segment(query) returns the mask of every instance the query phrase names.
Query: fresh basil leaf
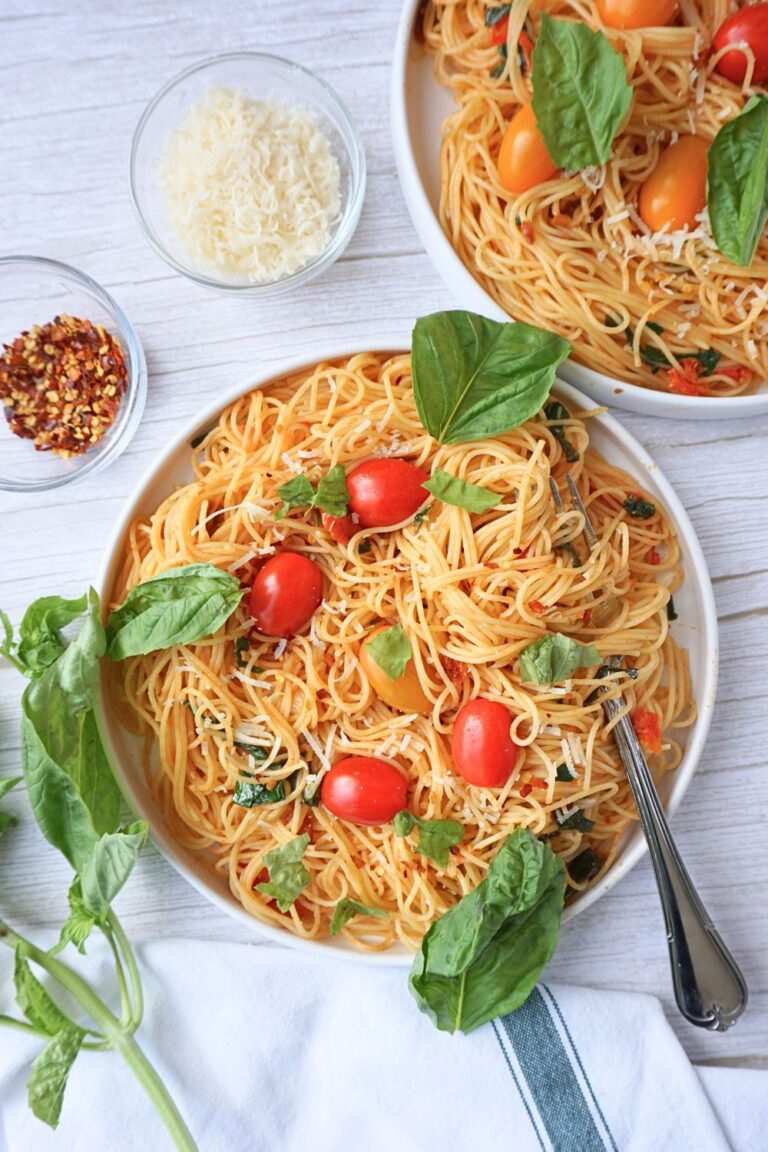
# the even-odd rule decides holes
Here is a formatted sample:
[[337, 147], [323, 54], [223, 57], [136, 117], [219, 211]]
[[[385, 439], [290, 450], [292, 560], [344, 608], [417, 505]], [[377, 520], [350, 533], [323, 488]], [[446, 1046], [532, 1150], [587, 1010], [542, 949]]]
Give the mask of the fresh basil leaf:
[[102, 833], [112, 832], [118, 825], [121, 797], [102, 746], [92, 710], [98, 695], [99, 658], [104, 653], [105, 641], [96, 592], [88, 592], [88, 611], [78, 636], [57, 660], [27, 686], [22, 698], [22, 765], [33, 813], [45, 837], [65, 855], [76, 871], [80, 871]]
[[303, 476], [299, 475], [277, 487], [277, 491], [283, 502], [282, 506], [274, 516], [275, 521], [283, 518], [294, 508], [301, 508], [313, 505], [315, 498], [315, 490], [312, 484]]
[[385, 673], [390, 680], [395, 681], [401, 677], [404, 673], [412, 654], [411, 644], [401, 625], [397, 624], [380, 632], [365, 642], [364, 646], [374, 661]]
[[599, 873], [603, 865], [601, 858], [590, 848], [584, 850], [568, 863], [567, 868], [572, 880], [578, 883], [586, 883]]
[[513, 1011], [527, 999], [557, 944], [565, 889], [564, 865], [545, 843], [537, 841], [527, 829], [518, 829], [505, 839], [489, 867], [485, 880], [433, 923], [423, 938], [411, 970], [409, 986], [419, 1006], [441, 1030], [469, 1032], [497, 1016]]
[[[580, 454], [566, 437], [561, 423], [551, 424], [550, 431], [559, 442], [567, 462], [572, 463], [579, 460]], [[544, 409], [544, 413], [548, 421], [561, 421], [570, 419], [570, 414], [563, 404], [559, 402], [553, 402], [546, 405]]]
[[[722, 357], [720, 352], [710, 348], [685, 351], [676, 351], [675, 356], [678, 361], [695, 360], [702, 366], [702, 375], [709, 376], [715, 371]], [[661, 369], [666, 369], [673, 366], [669, 357], [663, 350], [652, 344], [641, 343], [638, 350], [641, 360], [651, 368], [654, 374]], [[650, 321], [644, 326], [658, 335], [664, 335], [664, 328], [656, 322]], [[630, 326], [623, 330], [627, 344], [631, 346], [634, 344], [634, 331]], [[615, 326], [618, 322], [614, 317], [606, 316], [605, 323], [609, 326]]]
[[581, 832], [589, 832], [594, 826], [594, 822], [587, 817], [582, 809], [576, 807], [572, 809], [568, 808], [556, 809], [553, 814], [557, 824], [561, 829], [575, 830]]
[[542, 12], [540, 31], [532, 56], [533, 109], [537, 125], [553, 163], [559, 167], [575, 170], [605, 163], [609, 158], [614, 137], [630, 106], [633, 91], [627, 79], [622, 55], [613, 49], [603, 32], [591, 30], [584, 22], [554, 18]]
[[576, 669], [590, 666], [599, 662], [600, 657], [594, 645], [582, 645], [561, 633], [550, 633], [527, 646], [520, 652], [520, 673], [522, 682], [544, 685], [555, 684], [569, 677]]
[[103, 835], [97, 842], [84, 863], [80, 872], [81, 889], [83, 904], [88, 911], [98, 918], [105, 914], [128, 878], [147, 839], [148, 825], [143, 821], [136, 821], [120, 831]]
[[285, 787], [282, 780], [277, 781], [272, 788], [254, 780], [238, 779], [233, 796], [233, 802], [242, 807], [250, 809], [255, 806], [270, 803], [276, 803], [285, 799]]
[[556, 779], [560, 782], [570, 782], [577, 779], [577, 774], [569, 768], [566, 763], [561, 763], [556, 770]]
[[269, 754], [269, 750], [259, 745], [255, 745], [245, 742], [234, 740], [234, 747], [240, 750], [244, 751], [258, 761], [266, 761]]
[[38, 1031], [48, 1036], [54, 1036], [62, 1030], [75, 1027], [72, 1022], [53, 1000], [42, 984], [33, 973], [20, 945], [15, 954], [14, 980], [16, 1001], [23, 1014]]
[[67, 600], [57, 596], [44, 597], [33, 602], [24, 614], [19, 629], [19, 640], [15, 655], [29, 677], [37, 677], [63, 653], [66, 646], [60, 634], [60, 630], [84, 614], [87, 608], [87, 598], [85, 595], [77, 599]]
[[623, 502], [623, 506], [631, 517], [639, 519], [648, 519], [654, 516], [656, 512], [656, 506], [651, 502], [637, 496], [628, 496]]
[[440, 443], [449, 444], [498, 436], [518, 426], [538, 412], [550, 391], [557, 366], [570, 354], [571, 344], [557, 335], [523, 323], [500, 323], [472, 313], [458, 310], [435, 313], [417, 320], [412, 337], [412, 365], [414, 396], [420, 420], [428, 432]]
[[751, 263], [768, 217], [768, 96], [761, 92], [752, 96], [739, 115], [722, 125], [708, 151], [707, 206], [713, 235], [719, 251], [736, 265], [748, 267]]
[[68, 1075], [80, 1049], [84, 1036], [82, 1030], [70, 1026], [62, 1030], [50, 1040], [44, 1049], [33, 1061], [31, 1074], [27, 1083], [29, 1107], [36, 1117], [55, 1129], [59, 1121]]
[[673, 596], [670, 595], [670, 597], [666, 607], [668, 620], [672, 622], [678, 619], [678, 615], [675, 608]]
[[357, 915], [361, 915], [387, 919], [388, 912], [384, 909], [367, 906], [351, 898], [342, 898], [335, 907], [329, 930], [330, 936], [336, 936], [348, 922], [352, 918]]
[[406, 810], [401, 810], [394, 816], [393, 825], [396, 836], [406, 837], [417, 827], [420, 833], [415, 850], [432, 860], [441, 868], [445, 868], [450, 858], [450, 848], [460, 843], [463, 838], [465, 830], [462, 824], [455, 820], [428, 820], [417, 816]]
[[110, 615], [107, 626], [108, 656], [115, 661], [131, 656], [143, 655], [178, 644], [187, 644], [211, 636], [221, 627], [239, 605], [244, 592], [237, 577], [208, 563], [196, 563], [167, 571], [142, 582], [131, 590], [122, 605]]
[[445, 503], [458, 507], [473, 513], [482, 513], [494, 507], [503, 500], [502, 495], [479, 485], [467, 482], [441, 469], [437, 468], [422, 486], [433, 495]]
[[327, 474], [319, 481], [314, 502], [317, 506], [330, 515], [336, 517], [342, 517], [346, 515], [348, 510], [349, 494], [346, 481], [346, 475], [344, 467], [339, 464], [331, 468]]
[[269, 872], [269, 881], [257, 884], [257, 889], [263, 893], [274, 898], [280, 911], [286, 912], [300, 893], [310, 881], [310, 874], [301, 861], [309, 842], [308, 833], [295, 837], [285, 844], [273, 849], [265, 855], [264, 862]]
[[68, 894], [70, 913], [61, 930], [57, 951], [64, 947], [69, 943], [73, 943], [81, 954], [85, 954], [85, 943], [99, 919], [87, 909], [83, 898], [80, 880], [76, 877], [70, 887]]

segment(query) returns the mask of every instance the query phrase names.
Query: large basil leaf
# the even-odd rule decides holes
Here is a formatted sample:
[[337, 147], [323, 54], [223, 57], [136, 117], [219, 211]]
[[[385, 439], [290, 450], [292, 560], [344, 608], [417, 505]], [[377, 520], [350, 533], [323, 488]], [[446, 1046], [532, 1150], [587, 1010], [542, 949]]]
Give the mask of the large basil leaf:
[[447, 311], [429, 315], [416, 321], [412, 342], [412, 364], [414, 396], [421, 423], [439, 443], [449, 444], [498, 436], [518, 426], [538, 412], [549, 393], [557, 367], [571, 352], [571, 344], [557, 335], [523, 323], [500, 323], [466, 311]]
[[98, 840], [84, 863], [80, 876], [80, 891], [84, 909], [98, 919], [104, 915], [128, 878], [147, 839], [148, 825], [143, 821], [137, 821], [118, 832], [106, 834]]
[[132, 589], [121, 606], [110, 615], [107, 626], [108, 655], [114, 660], [145, 654], [177, 644], [187, 644], [210, 636], [217, 631], [237, 607], [243, 595], [243, 590], [237, 577], [208, 563], [198, 563], [173, 569], [144, 581]]
[[614, 50], [602, 32], [592, 30], [584, 22], [552, 18], [543, 12], [540, 31], [532, 56], [533, 112], [550, 157], [557, 166], [574, 170], [605, 163], [609, 158], [614, 137], [630, 106], [632, 93], [621, 54]]
[[412, 967], [408, 984], [419, 1006], [441, 1030], [469, 1032], [491, 1019], [518, 1008], [530, 994], [557, 944], [565, 890], [564, 865], [547, 844], [537, 841], [527, 829], [518, 829], [505, 840], [490, 865], [486, 878], [432, 925], [424, 937]]
[[[26, 611], [19, 627], [19, 639], [12, 656], [6, 652], [20, 670], [30, 677], [37, 677], [63, 653], [66, 646], [60, 634], [60, 630], [83, 614], [87, 608], [87, 596], [68, 601], [58, 596], [47, 596], [39, 599], [32, 603]], [[9, 625], [6, 618], [6, 644], [9, 648], [13, 637], [8, 635]]]
[[768, 96], [762, 93], [753, 96], [739, 115], [722, 125], [710, 148], [708, 154], [707, 205], [712, 232], [720, 252], [735, 264], [746, 267], [751, 263], [768, 216]]
[[31, 1074], [27, 1083], [29, 1105], [34, 1115], [55, 1129], [59, 1121], [68, 1074], [77, 1056], [84, 1037], [82, 1030], [72, 1027], [67, 1027], [59, 1032], [33, 1061]]
[[102, 834], [116, 830], [119, 818], [120, 794], [103, 750], [92, 710], [98, 696], [98, 665], [105, 648], [104, 631], [100, 621], [98, 596], [90, 589], [87, 600], [87, 613], [79, 634], [58, 659], [27, 686], [22, 698], [22, 766], [34, 815], [45, 837], [65, 855], [76, 870], [80, 870]]

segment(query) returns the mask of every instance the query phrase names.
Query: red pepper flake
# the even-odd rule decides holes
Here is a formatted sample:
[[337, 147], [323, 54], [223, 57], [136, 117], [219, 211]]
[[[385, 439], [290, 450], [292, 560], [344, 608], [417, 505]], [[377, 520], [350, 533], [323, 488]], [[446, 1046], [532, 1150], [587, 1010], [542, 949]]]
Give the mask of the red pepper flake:
[[59, 315], [52, 322], [23, 332], [9, 345], [4, 345], [0, 363], [0, 397], [10, 429], [17, 436], [32, 440], [38, 451], [50, 451], [64, 459], [83, 454], [99, 440], [113, 423], [127, 385], [127, 367], [119, 343], [102, 327], [72, 316]]
[[531, 792], [533, 787], [531, 783], [527, 783], [520, 786], [519, 793], [520, 797], [524, 798], [528, 796]]
[[646, 563], [653, 565], [659, 565], [661, 561], [661, 553], [653, 546], [646, 555]]
[[546, 610], [546, 606], [540, 602], [535, 600], [528, 602], [527, 606], [533, 613], [538, 614], [543, 614]]
[[590, 622], [592, 610], [589, 608], [582, 613], [581, 620], [583, 625], [587, 626]]
[[667, 372], [669, 390], [683, 395], [698, 396], [709, 396], [709, 387], [706, 381], [701, 379], [702, 365], [698, 360], [691, 358], [683, 358], [680, 362], [680, 368], [670, 368]]
[[498, 21], [491, 30], [491, 34], [490, 45], [497, 46], [506, 43], [509, 23], [509, 16], [507, 15]]
[[662, 753], [662, 733], [659, 718], [655, 712], [648, 709], [638, 709], [631, 716], [631, 721], [644, 751], [657, 755]]
[[466, 677], [467, 671], [467, 665], [449, 657], [442, 657], [441, 659], [444, 670], [450, 681], [455, 685], [461, 685]]
[[752, 380], [754, 373], [751, 369], [743, 365], [730, 365], [723, 367], [718, 367], [715, 374], [725, 376], [739, 384], [748, 383]]
[[521, 233], [525, 241], [531, 244], [535, 243], [535, 231], [533, 223], [527, 219], [521, 220], [520, 229]]

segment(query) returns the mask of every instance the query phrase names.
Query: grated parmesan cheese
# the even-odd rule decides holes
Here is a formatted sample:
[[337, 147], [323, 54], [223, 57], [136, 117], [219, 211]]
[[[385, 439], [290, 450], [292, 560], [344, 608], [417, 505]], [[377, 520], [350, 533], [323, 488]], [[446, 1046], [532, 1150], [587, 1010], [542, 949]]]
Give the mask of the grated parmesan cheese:
[[215, 86], [193, 105], [168, 138], [158, 174], [168, 214], [194, 265], [246, 283], [271, 283], [298, 271], [326, 250], [341, 213], [341, 172], [329, 138], [319, 129], [312, 111], [271, 101], [253, 99], [244, 91]]

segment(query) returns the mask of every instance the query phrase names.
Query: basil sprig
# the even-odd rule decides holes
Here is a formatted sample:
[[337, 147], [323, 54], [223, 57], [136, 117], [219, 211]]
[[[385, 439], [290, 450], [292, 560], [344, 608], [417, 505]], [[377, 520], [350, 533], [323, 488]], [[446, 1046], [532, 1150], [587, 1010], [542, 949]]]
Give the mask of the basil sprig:
[[394, 681], [400, 678], [404, 673], [412, 654], [411, 644], [401, 625], [397, 624], [379, 632], [363, 644], [374, 661], [385, 673], [390, 680]]
[[466, 311], [445, 311], [426, 316], [416, 321], [412, 341], [412, 365], [414, 396], [420, 420], [428, 432], [441, 444], [465, 442], [501, 435], [518, 426], [538, 412], [549, 394], [557, 367], [572, 352], [570, 343], [557, 335], [524, 323], [500, 323]]
[[259, 891], [275, 899], [279, 910], [283, 912], [287, 911], [301, 892], [310, 882], [310, 874], [301, 861], [309, 842], [309, 834], [292, 837], [288, 842], [273, 849], [265, 855], [264, 862], [268, 870], [269, 881], [260, 883], [256, 886]]
[[739, 115], [723, 124], [711, 145], [708, 153], [707, 206], [713, 235], [719, 251], [736, 265], [748, 267], [751, 263], [768, 217], [768, 96], [761, 93], [752, 96]]
[[86, 596], [69, 601], [55, 595], [36, 600], [26, 611], [19, 626], [19, 640], [15, 643], [12, 626], [6, 614], [0, 610], [0, 622], [3, 626], [4, 640], [0, 647], [0, 652], [24, 674], [36, 678], [62, 654], [66, 646], [59, 631], [81, 616], [86, 611]]
[[560, 633], [550, 633], [529, 645], [520, 652], [520, 673], [522, 682], [543, 685], [552, 685], [567, 678], [578, 668], [590, 666], [599, 663], [600, 657], [594, 645], [583, 645]]
[[380, 918], [387, 918], [388, 912], [384, 909], [365, 905], [353, 899], [345, 897], [341, 899], [335, 907], [329, 928], [330, 936], [336, 936], [353, 917], [359, 915]]
[[518, 829], [505, 839], [491, 862], [485, 880], [433, 923], [423, 938], [411, 970], [409, 986], [419, 1006], [441, 1030], [469, 1032], [497, 1016], [513, 1011], [527, 999], [557, 944], [565, 890], [565, 876], [563, 863], [544, 842], [538, 842], [527, 829]]
[[320, 479], [316, 489], [306, 477], [299, 475], [279, 486], [277, 491], [284, 503], [273, 519], [279, 520], [285, 517], [293, 508], [318, 507], [334, 517], [341, 517], [347, 515], [349, 496], [344, 468], [341, 464], [333, 466], [326, 475]]
[[465, 830], [462, 824], [455, 820], [430, 820], [419, 817], [404, 809], [396, 814], [393, 821], [394, 832], [397, 836], [406, 837], [416, 828], [419, 832], [418, 841], [415, 847], [419, 853], [434, 861], [439, 867], [444, 868], [448, 864], [450, 856], [450, 848], [460, 843], [463, 838]]
[[197, 563], [172, 569], [142, 582], [131, 589], [122, 605], [110, 615], [107, 625], [108, 656], [115, 661], [131, 656], [142, 655], [177, 644], [187, 644], [212, 635], [224, 624], [238, 606], [243, 595], [243, 589], [237, 577], [208, 563]]
[[610, 156], [613, 139], [630, 106], [632, 93], [621, 54], [614, 50], [602, 32], [593, 30], [580, 21], [556, 19], [543, 12], [540, 31], [532, 56], [533, 112], [550, 157], [557, 166], [574, 170], [605, 163]]
[[479, 485], [465, 481], [458, 477], [453, 476], [445, 470], [437, 468], [422, 486], [428, 491], [443, 502], [463, 509], [473, 513], [482, 513], [496, 506], [503, 499], [502, 495]]

